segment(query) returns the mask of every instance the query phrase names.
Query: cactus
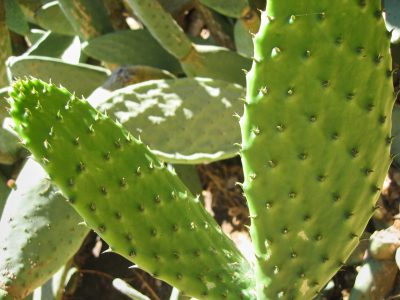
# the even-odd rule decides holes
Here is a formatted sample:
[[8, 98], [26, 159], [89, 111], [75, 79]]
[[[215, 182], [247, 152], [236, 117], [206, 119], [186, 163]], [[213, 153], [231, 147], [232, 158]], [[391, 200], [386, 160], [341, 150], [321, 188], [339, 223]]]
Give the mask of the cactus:
[[181, 63], [182, 67], [187, 75], [193, 77], [206, 77], [244, 85], [244, 79], [243, 70], [248, 70], [251, 64], [249, 59], [235, 52], [227, 50], [226, 48], [206, 45], [194, 45], [194, 49]]
[[235, 39], [235, 45], [239, 53], [247, 57], [252, 57], [253, 55], [253, 42], [252, 37], [250, 33], [244, 25], [244, 23], [240, 20], [238, 20], [235, 25], [234, 31]]
[[35, 12], [34, 17], [34, 21], [43, 28], [55, 33], [74, 36], [74, 30], [72, 26], [62, 11], [60, 5], [58, 1], [52, 1], [42, 6]]
[[248, 7], [248, 5], [247, 0], [227, 0], [223, 1], [203, 0], [198, 0], [203, 4], [224, 15], [236, 18], [239, 18], [242, 14]]
[[183, 69], [188, 76], [193, 77], [206, 77], [223, 80], [244, 85], [244, 77], [240, 70], [244, 69], [248, 69], [250, 65], [248, 59], [234, 52], [222, 47], [200, 45], [196, 45], [192, 43], [173, 19], [163, 8], [159, 2], [155, 0], [128, 0], [129, 5], [133, 8], [135, 12], [141, 19], [151, 33], [167, 51], [178, 59], [181, 63]]
[[22, 299], [29, 294], [37, 287], [43, 284], [57, 272], [78, 249], [88, 231], [86, 227], [79, 224], [82, 220], [66, 202], [65, 198], [52, 186], [43, 169], [33, 160], [29, 160], [24, 167], [16, 181], [16, 190], [12, 191], [7, 200], [0, 222], [0, 245], [0, 289], [8, 298], [0, 298], [1, 299]]
[[381, 13], [380, 1], [298, 1], [270, 0], [262, 17], [261, 27], [254, 40], [255, 49], [253, 66], [247, 77], [247, 105], [241, 122], [242, 138], [242, 157], [245, 180], [243, 188], [247, 198], [252, 219], [251, 232], [257, 258], [256, 275], [258, 299], [308, 299], [315, 295], [342, 265], [358, 243], [358, 239], [372, 214], [390, 163], [389, 150], [390, 146], [391, 110], [394, 102], [389, 49], [390, 39], [386, 31]]
[[[183, 78], [181, 79], [154, 80], [130, 86], [113, 92], [105, 99], [90, 97], [88, 102], [101, 111], [106, 111], [109, 116], [116, 119], [131, 132], [136, 135], [140, 135], [143, 142], [150, 146], [156, 155], [168, 162], [190, 164], [210, 162], [236, 156], [239, 148], [234, 144], [240, 142], [240, 130], [236, 119], [231, 116], [242, 112], [242, 102], [240, 98], [244, 96], [244, 91], [241, 86], [215, 80], [196, 78]], [[218, 113], [221, 122], [214, 122], [214, 114]], [[210, 135], [218, 136], [214, 139], [210, 139]]]
[[45, 80], [50, 80], [54, 83], [60, 84], [75, 91], [77, 95], [87, 96], [107, 79], [108, 73], [106, 69], [85, 64], [74, 64], [66, 63], [59, 59], [36, 56], [30, 56], [26, 57], [10, 57], [7, 62], [8, 71], [12, 78], [26, 76], [33, 76]]
[[64, 53], [73, 42], [74, 38], [73, 36], [62, 35], [48, 31], [43, 34], [40, 39], [35, 42], [28, 50], [24, 55], [39, 56], [44, 56], [56, 58], [61, 58]]
[[135, 66], [127, 65], [115, 69], [109, 77], [102, 85], [102, 86], [93, 91], [88, 98], [88, 100], [96, 102], [101, 103], [107, 100], [112, 95], [115, 90], [134, 84], [156, 79], [171, 79], [176, 77], [167, 71], [151, 67], [145, 66]]
[[62, 10], [77, 34], [85, 41], [103, 34], [114, 31], [112, 25], [108, 18], [107, 12], [101, 0], [59, 0], [60, 5]]
[[24, 14], [25, 17], [27, 21], [32, 22], [34, 21], [34, 16], [37, 11], [42, 5], [42, 1], [32, 0], [16, 0], [15, 2], [19, 5]]
[[383, 3], [386, 13], [386, 18], [385, 18], [387, 29], [390, 31], [392, 31], [391, 42], [395, 44], [396, 43], [400, 43], [400, 2], [396, 0], [384, 0]]
[[27, 22], [21, 9], [17, 3], [13, 0], [2, 0], [2, 2], [4, 2], [6, 17], [6, 22], [9, 29], [22, 35], [26, 35], [29, 31], [29, 27]]
[[160, 46], [157, 41], [153, 38], [147, 30], [141, 29], [133, 30], [120, 31], [100, 36], [91, 40], [84, 44], [83, 51], [90, 56], [97, 59], [111, 63], [123, 65], [127, 64], [134, 65], [144, 65], [164, 69], [176, 73], [182, 73], [181, 68], [178, 61]]
[[253, 46], [252, 35], [256, 33], [259, 29], [260, 23], [260, 18], [258, 14], [254, 10], [248, 9], [242, 13], [240, 18], [235, 22], [234, 30], [235, 44], [238, 52], [245, 56], [249, 57], [253, 57]]
[[[57, 183], [74, 207], [84, 218], [88, 225], [96, 230], [101, 237], [107, 241], [111, 248], [155, 276], [161, 278], [193, 296], [214, 299], [224, 298], [237, 299], [248, 297], [251, 292], [251, 268], [227, 237], [223, 235], [214, 220], [191, 194], [175, 174], [170, 171], [139, 141], [134, 138], [123, 128], [95, 110], [85, 101], [77, 99], [66, 90], [57, 88], [38, 80], [27, 81], [19, 80], [14, 84], [14, 88], [10, 95], [13, 99], [11, 113], [16, 124], [16, 128], [26, 145], [43, 165], [53, 180]], [[70, 163], [71, 158], [77, 163]]]
[[[260, 16], [254, 9], [265, 5], [266, 0], [228, 0], [224, 2], [204, 0], [171, 1], [159, 0], [94, 0], [26, 1], [16, 0], [30, 26], [29, 34], [17, 20], [9, 19], [10, 28], [3, 26], [7, 43], [9, 28], [26, 35], [25, 39], [11, 31], [13, 54], [25, 53], [24, 57], [11, 58], [7, 63], [9, 80], [24, 76], [32, 76], [64, 86], [78, 96], [91, 94], [89, 100], [79, 100], [65, 89], [34, 79], [17, 80], [11, 92], [11, 113], [23, 142], [47, 171], [85, 221], [116, 251], [151, 274], [200, 299], [312, 299], [321, 289], [325, 293], [336, 292], [336, 280], [329, 281], [343, 264], [360, 264], [349, 256], [360, 240], [368, 220], [376, 209], [378, 193], [391, 161], [390, 155], [393, 94], [391, 55], [395, 58], [397, 45], [389, 52], [390, 41], [398, 42], [396, 1], [384, 0], [385, 16], [383, 21], [380, 0], [299, 0], [269, 0], [266, 11]], [[251, 234], [256, 255], [255, 263], [249, 264], [205, 211], [200, 201], [184, 186], [170, 166], [160, 162], [159, 158], [175, 163], [196, 164], [232, 157], [238, 149], [232, 145], [240, 141], [245, 180], [242, 186], [250, 208]], [[382, 266], [367, 261], [356, 282], [353, 295], [362, 290], [390, 288], [391, 280], [377, 286], [371, 278]], [[68, 65], [65, 61], [72, 48], [81, 46], [89, 57], [74, 57]], [[195, 169], [189, 165], [189, 172], [181, 175], [198, 188]], [[130, 64], [127, 77], [118, 70], [103, 84], [110, 73], [115, 66]], [[246, 92], [244, 113], [239, 123], [230, 115], [244, 111], [238, 97]], [[54, 32], [34, 33], [35, 27], [50, 29]], [[109, 91], [129, 83], [133, 85], [113, 92]], [[144, 29], [134, 20], [136, 16], [144, 23]], [[395, 142], [391, 150], [396, 159], [397, 151]], [[393, 275], [396, 270], [393, 260], [390, 267]], [[246, 77], [240, 70], [251, 68]], [[5, 112], [0, 104], [0, 119]], [[140, 136], [138, 141], [127, 131]]]

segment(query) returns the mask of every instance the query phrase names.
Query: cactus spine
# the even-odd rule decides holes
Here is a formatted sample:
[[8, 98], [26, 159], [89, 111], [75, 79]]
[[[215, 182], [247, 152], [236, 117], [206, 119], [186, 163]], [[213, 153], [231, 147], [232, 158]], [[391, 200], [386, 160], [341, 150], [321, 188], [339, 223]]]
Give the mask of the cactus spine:
[[256, 269], [257, 299], [311, 299], [340, 267], [357, 244], [360, 236], [373, 212], [379, 192], [390, 163], [389, 151], [390, 147], [391, 111], [394, 100], [389, 49], [390, 39], [382, 19], [380, 1], [319, 1], [270, 0], [262, 17], [261, 27], [254, 39], [255, 52], [253, 66], [247, 77], [247, 104], [241, 121], [242, 139], [242, 157], [245, 176], [244, 189], [248, 202], [252, 219], [251, 232], [257, 258]]

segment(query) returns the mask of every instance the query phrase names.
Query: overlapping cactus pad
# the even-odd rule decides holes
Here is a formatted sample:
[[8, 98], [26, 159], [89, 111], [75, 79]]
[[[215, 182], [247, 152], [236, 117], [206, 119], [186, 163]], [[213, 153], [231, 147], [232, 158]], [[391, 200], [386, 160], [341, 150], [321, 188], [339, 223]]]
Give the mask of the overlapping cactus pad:
[[391, 73], [391, 60], [389, 52], [390, 35], [386, 32], [381, 13], [380, 1], [343, 1], [304, 1], [270, 0], [262, 17], [261, 29], [254, 39], [255, 50], [253, 66], [247, 77], [247, 105], [241, 122], [243, 142], [242, 156], [245, 174], [244, 190], [248, 199], [252, 221], [251, 231], [257, 257], [257, 289], [258, 299], [311, 299], [344, 263], [354, 247], [373, 212], [379, 192], [390, 163], [389, 151], [390, 145], [391, 110], [394, 101]]
[[124, 129], [109, 118], [93, 109], [87, 102], [76, 98], [65, 89], [60, 89], [37, 80], [24, 81], [20, 80], [14, 84], [14, 88], [11, 94], [11, 112], [22, 140], [44, 167], [56, 184], [60, 187], [76, 210], [82, 215], [89, 226], [97, 231], [102, 238], [116, 251], [145, 270], [193, 296], [205, 299], [238, 299], [251, 297], [252, 283], [252, 272], [248, 263], [240, 254], [233, 244], [222, 232], [214, 220], [205, 210], [199, 201], [193, 197], [177, 176], [165, 167], [143, 143], [135, 139]]
[[52, 185], [45, 171], [34, 160], [28, 160], [16, 181], [16, 189], [11, 192], [1, 217], [0, 226], [1, 230], [0, 235], [0, 299], [23, 299], [35, 289], [43, 284], [67, 262], [79, 248], [89, 229], [81, 223], [82, 219], [68, 204], [57, 189]]
[[125, 127], [136, 136], [140, 135], [143, 142], [150, 146], [157, 155], [166, 161], [174, 163], [204, 163], [231, 157], [237, 155], [238, 149], [236, 144], [240, 142], [240, 131], [238, 120], [233, 115], [243, 113], [243, 102], [239, 99], [244, 97], [245, 93], [244, 88], [238, 85], [222, 81], [202, 78], [182, 78], [180, 79], [153, 80], [131, 86], [115, 91], [104, 99], [100, 97], [90, 97], [89, 102], [101, 111], [106, 111], [109, 116], [116, 119]]

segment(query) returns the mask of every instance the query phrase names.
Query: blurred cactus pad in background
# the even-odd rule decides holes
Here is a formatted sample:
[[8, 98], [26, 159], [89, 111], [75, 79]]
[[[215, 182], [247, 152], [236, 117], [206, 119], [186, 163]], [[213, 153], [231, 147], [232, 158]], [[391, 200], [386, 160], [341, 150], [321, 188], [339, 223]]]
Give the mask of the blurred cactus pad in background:
[[400, 0], [57, 0], [0, 0], [0, 300], [148, 299], [157, 300], [221, 299], [246, 300], [362, 300], [396, 299], [400, 293], [400, 107]]

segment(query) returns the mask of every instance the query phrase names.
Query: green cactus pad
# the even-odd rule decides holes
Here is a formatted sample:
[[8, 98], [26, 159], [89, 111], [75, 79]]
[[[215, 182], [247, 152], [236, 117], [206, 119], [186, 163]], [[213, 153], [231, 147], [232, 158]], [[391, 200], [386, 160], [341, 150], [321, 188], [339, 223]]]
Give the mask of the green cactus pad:
[[83, 51], [88, 55], [102, 61], [124, 65], [128, 64], [133, 65], [145, 65], [164, 69], [176, 73], [181, 72], [181, 68], [179, 63], [176, 59], [160, 46], [158, 42], [154, 39], [148, 31], [143, 29], [133, 30], [120, 31], [104, 35], [93, 39], [84, 44]]
[[239, 53], [247, 57], [252, 57], [254, 52], [253, 47], [254, 49], [253, 44], [252, 36], [250, 33], [243, 20], [240, 19], [235, 23], [234, 30], [235, 45], [238, 52]]
[[237, 299], [250, 297], [252, 280], [250, 267], [231, 241], [222, 232], [214, 220], [191, 194], [175, 174], [165, 167], [144, 144], [134, 138], [121, 126], [92, 108], [86, 101], [78, 99], [64, 89], [60, 89], [37, 80], [24, 81], [20, 80], [15, 83], [11, 94], [11, 112], [22, 140], [44, 167], [54, 181], [62, 190], [76, 210], [83, 216], [88, 226], [94, 229], [109, 244], [113, 251], [119, 253], [153, 275], [175, 286], [189, 295], [206, 299]]
[[247, 105], [241, 122], [242, 136], [242, 158], [245, 175], [244, 190], [248, 200], [252, 220], [251, 233], [257, 258], [256, 278], [258, 299], [311, 299], [342, 265], [358, 243], [360, 236], [372, 214], [390, 163], [391, 123], [391, 112], [394, 100], [389, 49], [390, 39], [381, 15], [380, 0], [368, 1], [349, 0], [337, 1], [322, 0], [308, 1], [268, 0], [267, 11], [262, 14], [262, 25], [254, 40], [255, 50], [253, 66], [247, 77]]
[[28, 43], [32, 45], [36, 43], [44, 36], [50, 32], [40, 29], [38, 29], [34, 28], [30, 30], [30, 31], [25, 37]]
[[3, 0], [5, 6], [6, 14], [6, 22], [9, 29], [21, 35], [26, 35], [29, 31], [29, 26], [21, 9], [17, 2], [14, 0]]
[[61, 9], [60, 5], [58, 1], [53, 1], [44, 5], [36, 12], [34, 16], [35, 20], [38, 24], [38, 25], [47, 30], [49, 30], [55, 33], [74, 36], [75, 34], [73, 27], [65, 16]]
[[181, 18], [183, 13], [194, 6], [194, 0], [159, 0], [160, 3], [167, 12], [174, 16], [181, 16]]
[[108, 17], [107, 11], [102, 0], [58, 0], [61, 9], [72, 26], [77, 35], [84, 40], [88, 40], [113, 31], [112, 25]]
[[48, 31], [37, 40], [27, 51], [24, 55], [39, 56], [43, 56], [55, 58], [61, 58], [64, 53], [73, 42], [74, 38], [73, 36], [63, 35], [55, 33]]
[[66, 63], [59, 59], [37, 56], [31, 56], [27, 57], [12, 57], [8, 59], [7, 63], [10, 75], [14, 78], [26, 76], [32, 76], [61, 85], [70, 89], [80, 96], [87, 96], [107, 79], [108, 73], [106, 69], [85, 64], [74, 64]]
[[160, 157], [166, 161], [173, 163], [181, 163], [188, 164], [205, 163], [232, 157], [238, 154], [238, 148], [235, 144], [240, 143], [240, 130], [237, 120], [233, 115], [243, 113], [243, 103], [239, 98], [244, 97], [245, 91], [241, 86], [217, 80], [194, 78], [183, 78], [181, 79], [153, 80], [123, 88], [108, 95], [105, 99], [90, 97], [88, 102], [101, 111], [107, 111], [108, 115], [117, 120], [135, 135], [140, 135], [141, 139]]
[[188, 76], [204, 77], [218, 79], [240, 84], [244, 86], [245, 84], [245, 79], [244, 70], [248, 70], [251, 65], [251, 60], [237, 53], [222, 47], [203, 45], [194, 45], [196, 51], [192, 51], [181, 63], [183, 69]]
[[242, 70], [250, 68], [251, 62], [248, 58], [244, 57], [237, 53], [222, 47], [198, 45], [193, 44], [176, 22], [171, 15], [166, 12], [157, 0], [127, 0], [128, 3], [146, 26], [153, 36], [162, 46], [167, 51], [179, 60], [184, 71], [189, 77], [207, 77], [245, 85], [245, 77]]
[[240, 18], [243, 12], [248, 6], [248, 1], [246, 0], [223, 0], [225, 1], [217, 0], [218, 1], [212, 0], [200, 0], [200, 3], [224, 15], [235, 18]]
[[68, 204], [65, 199], [56, 188], [52, 186], [45, 171], [34, 160], [29, 160], [22, 170], [16, 181], [16, 190], [12, 191], [7, 200], [0, 222], [0, 289], [5, 290], [12, 299], [22, 299], [44, 283], [65, 264], [78, 249], [88, 231], [84, 225], [78, 225], [83, 220]]
[[189, 189], [192, 193], [193, 195], [200, 196], [201, 198], [201, 194], [203, 190], [199, 175], [197, 171], [196, 166], [192, 165], [176, 164], [172, 165], [171, 166], [182, 181]]
[[166, 51], [175, 57], [180, 60], [186, 57], [193, 49], [193, 45], [182, 29], [171, 16], [162, 6], [157, 0], [127, 0], [127, 4], [132, 8], [134, 12], [146, 26], [152, 35]]

